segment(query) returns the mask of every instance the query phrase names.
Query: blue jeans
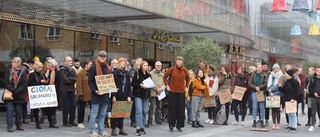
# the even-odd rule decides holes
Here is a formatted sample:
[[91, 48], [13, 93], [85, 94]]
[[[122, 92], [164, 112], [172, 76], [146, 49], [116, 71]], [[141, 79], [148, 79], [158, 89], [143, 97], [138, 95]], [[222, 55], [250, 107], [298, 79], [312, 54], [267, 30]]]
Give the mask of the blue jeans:
[[108, 103], [106, 102], [102, 102], [104, 103], [92, 104], [91, 105], [90, 118], [89, 125], [90, 129], [90, 133], [91, 133], [96, 130], [95, 123], [96, 118], [98, 117], [98, 133], [101, 134], [103, 133], [104, 129], [104, 124], [106, 113], [108, 107]]
[[265, 103], [264, 101], [260, 102], [258, 102], [256, 94], [256, 92], [252, 92], [251, 96], [252, 100], [253, 114], [253, 120], [256, 120], [258, 109], [258, 104], [259, 106], [260, 112], [260, 116], [261, 120], [264, 120], [264, 115], [265, 111], [264, 113], [265, 107]]
[[16, 113], [15, 120], [15, 125], [17, 126], [21, 126], [22, 124], [22, 105], [24, 104], [16, 103], [11, 102], [13, 101], [9, 101], [5, 103], [7, 110], [7, 128], [12, 128], [13, 124], [13, 118], [14, 112]]
[[186, 102], [187, 116], [187, 120], [190, 121], [192, 120], [192, 108], [191, 103], [191, 99], [190, 97], [190, 101], [185, 100], [187, 101]]
[[137, 129], [138, 128], [144, 128], [146, 120], [146, 115], [148, 114], [149, 100], [150, 99], [146, 98], [135, 97], [135, 105], [136, 115], [135, 120]]
[[296, 113], [288, 113], [289, 121], [289, 127], [297, 128], [297, 117]]

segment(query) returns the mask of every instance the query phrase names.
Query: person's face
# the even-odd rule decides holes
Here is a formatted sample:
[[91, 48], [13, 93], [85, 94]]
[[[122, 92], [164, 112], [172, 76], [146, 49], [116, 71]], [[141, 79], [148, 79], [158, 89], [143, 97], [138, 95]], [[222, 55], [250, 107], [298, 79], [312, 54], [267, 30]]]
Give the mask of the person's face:
[[298, 75], [302, 74], [302, 69], [300, 67], [298, 70]]
[[74, 66], [76, 67], [80, 67], [80, 62], [74, 62]]
[[105, 55], [98, 55], [98, 60], [101, 62], [105, 62], [107, 60], [107, 56]]
[[164, 73], [165, 75], [166, 70], [164, 69], [162, 69], [162, 73]]
[[47, 63], [47, 67], [46, 65], [47, 69], [48, 69], [52, 68], [52, 64], [51, 63]]
[[163, 65], [157, 64], [156, 63], [155, 68], [158, 72], [159, 71], [161, 70], [162, 66]]
[[29, 70], [33, 70], [33, 63], [28, 63], [30, 67], [29, 66]]
[[202, 78], [203, 76], [203, 72], [201, 71], [199, 71], [197, 75], [198, 75], [198, 77]]
[[151, 71], [152, 70], [152, 66], [148, 66], [148, 71]]
[[28, 69], [24, 66], [22, 66], [22, 69], [26, 70]]
[[113, 61], [111, 65], [112, 65], [113, 68], [117, 68], [118, 64], [118, 61]]
[[72, 58], [70, 57], [66, 57], [65, 64], [66, 66], [71, 67], [72, 65]]
[[193, 72], [189, 72], [189, 76], [190, 78], [194, 78], [195, 76]]
[[259, 74], [260, 73], [262, 72], [262, 65], [258, 65], [256, 68], [256, 70]]
[[41, 72], [43, 67], [44, 66], [39, 65], [41, 66], [36, 66], [35, 71], [37, 72]]
[[179, 67], [181, 67], [183, 63], [183, 61], [179, 59], [177, 60], [176, 61], [176, 65]]
[[18, 68], [20, 63], [16, 61], [12, 60], [12, 68]]
[[267, 71], [268, 70], [268, 66], [266, 65], [262, 65], [262, 67], [263, 71]]
[[292, 67], [290, 65], [286, 65], [285, 70], [287, 71], [288, 70], [292, 70]]
[[274, 68], [273, 71], [275, 73], [279, 72], [281, 70], [278, 68]]
[[88, 70], [89, 70], [92, 65], [92, 62], [90, 62], [86, 65], [85, 69]]
[[119, 64], [121, 68], [125, 68], [126, 66], [126, 61], [122, 61], [120, 62], [119, 63]]
[[311, 69], [308, 70], [310, 71], [308, 71], [310, 76], [314, 75], [315, 73], [315, 71]]
[[241, 67], [238, 68], [238, 72], [240, 75], [241, 71]]
[[148, 71], [148, 66], [149, 68], [148, 63], [144, 63], [142, 66], [142, 70], [144, 71]]
[[221, 70], [222, 73], [226, 73], [226, 71], [224, 67], [222, 67]]
[[200, 69], [204, 69], [205, 67], [205, 66], [204, 62], [200, 62], [199, 65]]
[[320, 76], [320, 68], [317, 68], [316, 71], [317, 76]]

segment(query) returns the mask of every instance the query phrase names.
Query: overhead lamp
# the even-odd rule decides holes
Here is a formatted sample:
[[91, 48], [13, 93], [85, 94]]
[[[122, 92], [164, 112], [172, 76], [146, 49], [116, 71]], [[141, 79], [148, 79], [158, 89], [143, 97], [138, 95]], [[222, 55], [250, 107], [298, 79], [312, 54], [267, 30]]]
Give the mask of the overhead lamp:
[[274, 0], [272, 6], [271, 12], [287, 12], [288, 10], [287, 5], [285, 0]]
[[298, 36], [302, 35], [301, 32], [300, 25], [294, 25], [291, 30], [291, 31], [290, 35], [294, 36]]
[[292, 11], [308, 11], [309, 9], [308, 3], [307, 0], [294, 0], [293, 7], [292, 6]]
[[316, 36], [320, 35], [318, 26], [314, 24], [310, 26], [308, 34], [310, 36]]

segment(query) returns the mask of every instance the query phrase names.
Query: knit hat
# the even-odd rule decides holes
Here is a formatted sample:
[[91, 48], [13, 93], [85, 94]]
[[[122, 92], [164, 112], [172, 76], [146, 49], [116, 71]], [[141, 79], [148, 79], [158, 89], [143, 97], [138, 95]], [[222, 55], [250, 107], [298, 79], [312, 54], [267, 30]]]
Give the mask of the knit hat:
[[279, 63], [275, 63], [272, 68], [275, 69], [275, 68], [279, 68], [280, 70], [280, 66], [277, 64]]
[[25, 63], [23, 63], [22, 66], [27, 68], [28, 70], [30, 68], [29, 64]]
[[119, 64], [121, 61], [125, 61], [126, 63], [126, 59], [124, 58], [119, 58], [118, 61]]
[[289, 76], [293, 76], [294, 72], [293, 70], [287, 70], [286, 72]]

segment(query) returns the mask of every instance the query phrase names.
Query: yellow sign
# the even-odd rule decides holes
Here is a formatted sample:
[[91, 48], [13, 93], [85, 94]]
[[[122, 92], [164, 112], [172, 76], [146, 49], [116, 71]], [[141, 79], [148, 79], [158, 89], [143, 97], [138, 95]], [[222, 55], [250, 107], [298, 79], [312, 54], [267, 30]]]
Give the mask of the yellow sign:
[[152, 39], [159, 40], [165, 42], [169, 41], [170, 42], [175, 42], [179, 43], [181, 42], [181, 38], [177, 38], [171, 35], [169, 35], [169, 33], [165, 31], [162, 32], [159, 30], [158, 29], [152, 37]]
[[95, 76], [96, 84], [97, 84], [98, 92], [103, 92], [110, 93], [117, 92], [117, 87], [116, 87], [113, 74], [106, 74], [108, 75], [103, 75]]

